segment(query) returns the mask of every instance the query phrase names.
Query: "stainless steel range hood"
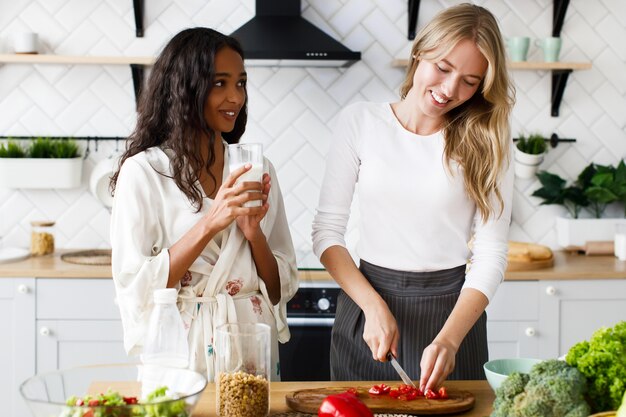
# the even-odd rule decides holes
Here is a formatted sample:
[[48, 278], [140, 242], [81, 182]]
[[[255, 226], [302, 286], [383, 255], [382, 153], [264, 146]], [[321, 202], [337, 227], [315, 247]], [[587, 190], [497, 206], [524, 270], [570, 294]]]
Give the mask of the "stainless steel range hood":
[[301, 16], [301, 0], [256, 0], [256, 16], [230, 35], [240, 40], [244, 50], [247, 66], [309, 66], [332, 67], [348, 67], [361, 58], [361, 53], [352, 51], [303, 18]]

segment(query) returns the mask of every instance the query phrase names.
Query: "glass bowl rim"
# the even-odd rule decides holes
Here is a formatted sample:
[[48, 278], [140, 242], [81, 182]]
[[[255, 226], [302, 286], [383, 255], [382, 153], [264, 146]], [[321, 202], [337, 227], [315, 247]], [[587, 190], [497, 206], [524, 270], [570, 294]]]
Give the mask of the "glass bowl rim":
[[42, 404], [55, 405], [67, 407], [90, 408], [99, 409], [117, 407], [140, 407], [156, 405], [166, 405], [192, 397], [201, 394], [206, 388], [208, 384], [207, 377], [202, 373], [186, 368], [179, 369], [195, 373], [201, 377], [203, 382], [202, 387], [198, 390], [178, 398], [154, 402], [117, 405], [107, 405], [89, 406], [88, 404], [80, 405], [69, 405], [65, 402], [48, 401], [37, 399], [31, 399], [26, 396], [24, 392], [24, 386], [35, 379], [39, 379], [45, 376], [59, 374], [63, 372], [73, 371], [85, 369], [104, 368], [129, 368], [141, 366], [145, 366], [145, 364], [138, 362], [133, 362], [129, 363], [117, 363], [105, 364], [81, 365], [68, 368], [47, 371], [42, 373], [35, 374], [28, 378], [19, 385], [19, 391], [24, 401]]

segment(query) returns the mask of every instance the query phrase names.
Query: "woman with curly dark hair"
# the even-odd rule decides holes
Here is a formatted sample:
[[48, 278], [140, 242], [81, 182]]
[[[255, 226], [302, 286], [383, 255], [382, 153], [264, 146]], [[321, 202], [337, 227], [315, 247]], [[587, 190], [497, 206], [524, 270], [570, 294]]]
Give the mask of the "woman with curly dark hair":
[[[258, 322], [268, 324], [272, 330], [273, 378], [278, 379], [278, 341], [285, 342], [289, 337], [284, 306], [297, 290], [295, 256], [281, 195], [273, 165], [265, 158], [262, 182], [235, 182], [239, 177], [251, 168], [250, 163], [229, 173], [227, 145], [237, 143], [244, 132], [247, 119], [246, 76], [241, 45], [235, 39], [208, 28], [194, 28], [181, 31], [165, 47], [156, 61], [139, 102], [137, 125], [130, 137], [118, 171], [112, 176], [111, 187], [115, 194], [111, 222], [112, 269], [124, 330], [124, 344], [129, 355], [141, 353], [151, 309], [153, 290], [169, 287], [178, 288], [178, 304], [184, 324], [189, 330], [190, 368], [206, 372], [210, 381], [214, 377], [213, 332], [218, 325], [228, 322]], [[261, 199], [262, 205], [246, 208], [244, 202]]]

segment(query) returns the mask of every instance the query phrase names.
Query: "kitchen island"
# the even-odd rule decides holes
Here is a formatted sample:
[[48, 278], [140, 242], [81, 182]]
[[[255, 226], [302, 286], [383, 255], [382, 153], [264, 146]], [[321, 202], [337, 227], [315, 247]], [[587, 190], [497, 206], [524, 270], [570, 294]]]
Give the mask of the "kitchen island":
[[[355, 387], [359, 386], [370, 387], [375, 384], [379, 384], [380, 380], [376, 382], [272, 382], [270, 388], [270, 415], [292, 412], [294, 416], [298, 415], [286, 405], [285, 396], [290, 392], [302, 389], [329, 387]], [[491, 412], [493, 403], [495, 396], [493, 391], [486, 381], [447, 381], [444, 386], [471, 392], [474, 396], [476, 401], [473, 408], [465, 412], [453, 415], [467, 417], [487, 417]], [[215, 384], [209, 384], [203, 393], [193, 414], [194, 417], [217, 417], [215, 403], [216, 405]], [[399, 384], [399, 381], [388, 381], [387, 384], [394, 386]]]

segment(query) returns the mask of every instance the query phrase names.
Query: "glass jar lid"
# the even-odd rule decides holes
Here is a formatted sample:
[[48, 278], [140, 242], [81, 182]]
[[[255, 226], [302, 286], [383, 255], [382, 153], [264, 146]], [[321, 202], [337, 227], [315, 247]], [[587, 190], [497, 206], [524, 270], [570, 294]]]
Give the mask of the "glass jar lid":
[[30, 224], [34, 227], [50, 227], [55, 225], [55, 222], [53, 221], [31, 221]]

